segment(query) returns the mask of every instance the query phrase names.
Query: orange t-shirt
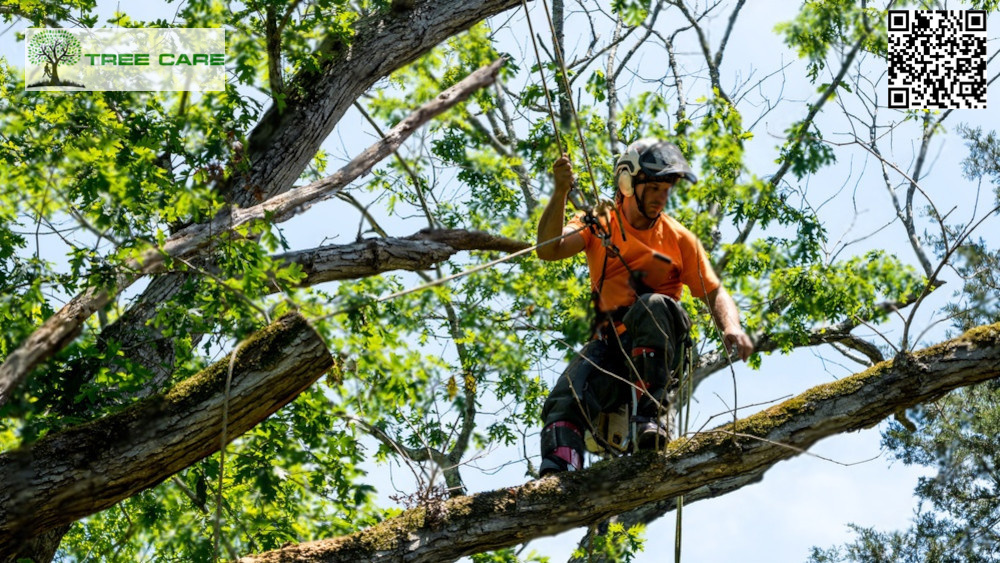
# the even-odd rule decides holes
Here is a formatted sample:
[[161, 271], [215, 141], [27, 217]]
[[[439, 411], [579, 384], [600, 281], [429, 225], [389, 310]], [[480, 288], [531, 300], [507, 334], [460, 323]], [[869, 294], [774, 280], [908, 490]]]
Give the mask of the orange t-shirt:
[[[721, 284], [699, 239], [690, 231], [670, 216], [661, 214], [651, 228], [639, 231], [623, 219], [627, 239], [623, 241], [616, 214], [612, 213], [609, 226], [612, 242], [633, 271], [641, 270], [647, 273], [642, 281], [656, 292], [680, 300], [682, 285], [687, 285], [693, 296], [701, 298], [717, 289]], [[628, 306], [636, 301], [637, 296], [628, 283], [629, 274], [619, 258], [612, 255], [607, 257], [607, 267], [601, 293], [599, 307], [601, 311], [611, 311], [622, 306]], [[593, 290], [598, 288], [607, 251], [600, 238], [588, 228], [579, 232], [585, 243], [585, 249]], [[581, 212], [566, 224], [571, 228], [578, 228], [584, 225]], [[654, 257], [654, 250], [670, 258], [670, 264]]]

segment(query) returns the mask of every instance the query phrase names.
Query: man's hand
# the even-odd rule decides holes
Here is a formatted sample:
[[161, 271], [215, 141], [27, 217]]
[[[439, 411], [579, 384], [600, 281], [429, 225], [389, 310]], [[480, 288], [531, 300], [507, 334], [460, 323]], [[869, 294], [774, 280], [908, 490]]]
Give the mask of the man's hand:
[[564, 194], [568, 193], [575, 183], [575, 177], [572, 165], [568, 155], [564, 153], [561, 157], [556, 160], [553, 165], [553, 173], [555, 180], [555, 192], [558, 194]]
[[723, 335], [724, 342], [727, 352], [731, 351], [735, 346], [738, 357], [745, 362], [754, 351], [754, 346], [748, 335], [741, 330], [737, 332], [728, 332]]

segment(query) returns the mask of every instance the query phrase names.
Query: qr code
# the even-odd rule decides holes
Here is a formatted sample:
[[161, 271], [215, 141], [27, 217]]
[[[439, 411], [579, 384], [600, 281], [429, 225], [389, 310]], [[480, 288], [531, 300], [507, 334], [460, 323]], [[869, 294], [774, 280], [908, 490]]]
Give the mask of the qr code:
[[984, 10], [888, 10], [888, 21], [889, 107], [905, 109], [986, 109], [986, 14]]

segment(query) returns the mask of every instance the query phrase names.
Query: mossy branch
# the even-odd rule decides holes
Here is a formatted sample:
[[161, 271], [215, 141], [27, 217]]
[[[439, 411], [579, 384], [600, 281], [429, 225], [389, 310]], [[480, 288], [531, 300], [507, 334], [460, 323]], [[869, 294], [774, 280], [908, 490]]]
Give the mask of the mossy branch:
[[[219, 450], [226, 379], [231, 363], [228, 356], [165, 392], [144, 400], [123, 411], [46, 437], [35, 443], [0, 455], [0, 551], [2, 561], [16, 553], [22, 541], [105, 509], [155, 484]], [[252, 335], [241, 347], [234, 363], [228, 406], [228, 439], [235, 439], [285, 405], [335, 365], [321, 337], [297, 314], [288, 314]]]
[[718, 496], [754, 481], [777, 462], [800, 454], [824, 437], [873, 426], [897, 410], [939, 398], [951, 390], [1000, 377], [1000, 323], [974, 329], [957, 338], [914, 353], [906, 363], [883, 362], [853, 376], [829, 384], [817, 386], [792, 399], [734, 423], [670, 442], [664, 454], [647, 453], [600, 463], [584, 471], [545, 478], [521, 486], [452, 499], [439, 506], [411, 509], [372, 528], [347, 536], [297, 545], [240, 560], [244, 563], [262, 563], [296, 561], [354, 562], [363, 561], [453, 561], [466, 555], [520, 544], [532, 539], [595, 523], [620, 513], [682, 495], [689, 499]]

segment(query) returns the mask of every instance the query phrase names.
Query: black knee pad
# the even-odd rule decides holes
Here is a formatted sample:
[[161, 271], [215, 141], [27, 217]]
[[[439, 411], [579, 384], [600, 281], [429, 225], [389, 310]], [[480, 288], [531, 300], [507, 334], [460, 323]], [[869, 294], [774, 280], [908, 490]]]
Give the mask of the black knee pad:
[[677, 385], [677, 380], [672, 375], [672, 371], [668, 369], [668, 358], [663, 350], [638, 347], [632, 350], [632, 360], [636, 370], [634, 376], [638, 378], [637, 383], [643, 390], [637, 406], [638, 412], [647, 417], [655, 417], [658, 413], [667, 408], [669, 394]]
[[541, 435], [541, 445], [542, 461], [540, 472], [542, 476], [553, 472], [582, 469], [583, 461], [584, 440], [581, 430], [575, 425], [568, 422], [561, 421], [546, 425], [543, 429]]

